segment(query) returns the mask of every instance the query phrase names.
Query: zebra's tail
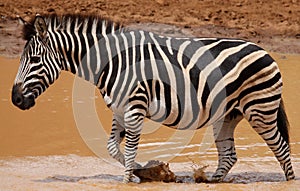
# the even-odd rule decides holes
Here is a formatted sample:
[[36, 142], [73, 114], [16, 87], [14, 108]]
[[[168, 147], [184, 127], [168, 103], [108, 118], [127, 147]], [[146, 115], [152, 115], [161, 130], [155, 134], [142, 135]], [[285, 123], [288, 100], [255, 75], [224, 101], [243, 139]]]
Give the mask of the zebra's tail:
[[289, 124], [287, 116], [285, 110], [284, 105], [282, 100], [281, 99], [277, 115], [277, 126], [279, 131], [281, 135], [288, 145], [289, 145]]

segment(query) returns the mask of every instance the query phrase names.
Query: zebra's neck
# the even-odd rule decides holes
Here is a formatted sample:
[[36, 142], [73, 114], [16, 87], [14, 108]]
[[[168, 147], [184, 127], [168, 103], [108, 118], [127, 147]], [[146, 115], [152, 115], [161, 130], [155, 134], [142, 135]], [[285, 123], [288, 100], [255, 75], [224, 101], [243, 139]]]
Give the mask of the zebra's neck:
[[109, 51], [103, 49], [106, 45], [109, 38], [116, 33], [121, 33], [123, 30], [119, 24], [97, 17], [86, 16], [88, 17], [69, 15], [71, 16], [55, 17], [49, 17], [48, 23], [49, 35], [51, 44], [57, 51], [62, 63], [62, 69], [71, 72], [88, 81], [100, 87], [101, 83], [99, 80], [109, 65], [112, 62], [115, 55], [111, 55]]

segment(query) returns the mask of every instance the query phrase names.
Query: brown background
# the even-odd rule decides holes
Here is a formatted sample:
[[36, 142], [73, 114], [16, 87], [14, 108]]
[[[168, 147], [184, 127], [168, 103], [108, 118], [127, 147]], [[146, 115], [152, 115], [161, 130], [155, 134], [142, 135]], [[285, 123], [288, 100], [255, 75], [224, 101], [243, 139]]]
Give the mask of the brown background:
[[0, 3], [0, 54], [12, 55], [20, 53], [20, 42], [15, 42], [17, 47], [11, 45], [13, 37], [19, 37], [19, 30], [15, 30], [16, 24], [14, 20], [17, 14], [28, 20], [37, 13], [55, 13], [59, 14], [66, 13], [98, 14], [118, 22], [122, 22], [126, 25], [133, 23], [161, 23], [179, 26], [190, 30], [193, 35], [198, 36], [207, 36], [230, 37], [249, 39], [254, 42], [262, 45], [269, 50], [279, 52], [300, 53], [300, 0], [205, 0], [114, 0], [110, 1], [106, 0], [88, 0], [84, 1], [78, 0], [42, 0], [38, 1], [34, 0], [19, 1], [15, 0], [2, 0]]

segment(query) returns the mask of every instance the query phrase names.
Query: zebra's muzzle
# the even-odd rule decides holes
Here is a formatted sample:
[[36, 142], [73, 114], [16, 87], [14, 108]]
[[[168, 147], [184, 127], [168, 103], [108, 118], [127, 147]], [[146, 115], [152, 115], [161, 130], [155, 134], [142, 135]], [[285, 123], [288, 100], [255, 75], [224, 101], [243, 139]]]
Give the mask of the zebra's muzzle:
[[31, 95], [27, 97], [24, 96], [22, 92], [22, 87], [20, 83], [14, 85], [12, 91], [12, 101], [14, 105], [23, 110], [29, 109], [35, 105], [35, 100], [33, 95]]

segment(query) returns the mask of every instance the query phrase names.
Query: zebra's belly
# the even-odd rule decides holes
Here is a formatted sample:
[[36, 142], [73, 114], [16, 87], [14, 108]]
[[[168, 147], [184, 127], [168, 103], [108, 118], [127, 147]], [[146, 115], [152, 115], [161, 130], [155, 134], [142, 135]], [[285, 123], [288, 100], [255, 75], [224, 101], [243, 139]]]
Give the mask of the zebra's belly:
[[[204, 107], [202, 104], [202, 95], [196, 95], [184, 98], [183, 97], [184, 101], [180, 101], [175, 99], [171, 99], [171, 102], [167, 104], [164, 97], [162, 95], [158, 101], [155, 97], [149, 105], [147, 117], [152, 120], [163, 124], [169, 127], [177, 129], [198, 129], [202, 127], [209, 126], [222, 119], [226, 115], [234, 108], [238, 106], [236, 103], [232, 104], [230, 108], [227, 107], [228, 100], [235, 98], [236, 96], [235, 94], [231, 95], [229, 99], [213, 99], [216, 97], [217, 93], [212, 92], [211, 97], [210, 95]], [[196, 99], [192, 99], [193, 96]]]
[[[148, 114], [147, 117], [152, 120], [160, 123], [169, 127], [182, 130], [190, 129], [191, 130], [211, 125], [216, 121], [226, 114], [223, 112], [216, 112], [214, 116], [210, 115], [210, 110], [205, 110], [199, 105], [196, 107], [189, 104], [183, 105], [179, 108], [177, 103], [172, 102], [171, 107], [168, 109], [164, 101], [154, 99], [149, 106]], [[219, 110], [224, 111], [224, 109], [219, 108]]]

